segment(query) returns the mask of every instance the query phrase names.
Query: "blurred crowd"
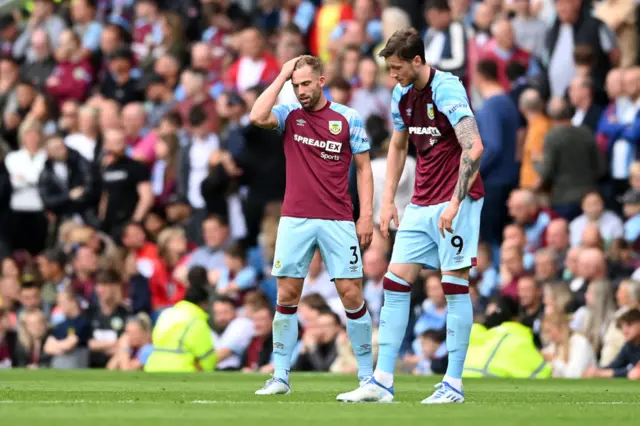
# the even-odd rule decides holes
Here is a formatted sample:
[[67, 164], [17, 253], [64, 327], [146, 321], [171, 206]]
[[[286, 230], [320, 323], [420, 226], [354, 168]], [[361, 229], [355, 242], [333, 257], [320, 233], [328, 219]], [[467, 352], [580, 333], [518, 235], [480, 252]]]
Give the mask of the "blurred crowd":
[[[391, 123], [391, 90], [395, 85], [377, 54], [393, 31], [413, 25], [423, 34], [428, 64], [458, 76], [467, 87], [485, 148], [480, 170], [486, 190], [477, 265], [472, 272], [472, 292], [476, 317], [468, 361], [470, 374], [510, 375], [530, 358], [534, 370], [555, 377], [640, 377], [640, 164], [636, 147], [640, 137], [639, 7], [632, 0], [274, 0], [31, 0], [2, 6], [0, 13], [0, 367], [143, 369], [161, 332], [153, 328], [160, 313], [179, 303], [201, 305], [207, 313], [218, 369], [270, 372], [276, 283], [270, 274], [284, 190], [284, 158], [281, 135], [249, 125], [248, 114], [256, 98], [278, 74], [282, 63], [306, 52], [320, 57], [325, 65], [327, 99], [352, 106], [363, 117], [370, 140], [374, 181], [374, 221], [379, 217]], [[346, 335], [344, 310], [318, 251], [313, 259], [298, 311], [301, 334], [293, 365], [295, 370], [355, 373], [357, 365]], [[413, 288], [412, 311], [399, 368], [411, 374], [443, 374], [447, 363], [444, 327], [447, 308], [438, 273], [426, 270]], [[371, 247], [363, 254], [365, 300], [377, 325], [383, 297], [382, 282], [393, 245], [376, 231]], [[400, 218], [411, 197], [415, 178], [415, 150], [411, 149], [396, 197]], [[502, 355], [504, 339], [492, 340], [491, 334], [525, 336], [514, 357]], [[280, 103], [297, 102], [290, 83], [280, 93]], [[355, 173], [350, 174], [355, 217], [358, 209]]]

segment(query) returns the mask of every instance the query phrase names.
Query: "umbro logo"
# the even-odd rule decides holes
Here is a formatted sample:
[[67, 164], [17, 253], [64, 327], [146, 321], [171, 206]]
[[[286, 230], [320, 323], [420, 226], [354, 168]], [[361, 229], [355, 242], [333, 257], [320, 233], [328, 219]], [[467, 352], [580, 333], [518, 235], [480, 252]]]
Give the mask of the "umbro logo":
[[304, 126], [306, 124], [306, 120], [302, 119], [298, 119], [297, 121], [297, 125], [300, 126]]
[[406, 111], [407, 116], [411, 116], [412, 114], [412, 109], [410, 108], [409, 107]]

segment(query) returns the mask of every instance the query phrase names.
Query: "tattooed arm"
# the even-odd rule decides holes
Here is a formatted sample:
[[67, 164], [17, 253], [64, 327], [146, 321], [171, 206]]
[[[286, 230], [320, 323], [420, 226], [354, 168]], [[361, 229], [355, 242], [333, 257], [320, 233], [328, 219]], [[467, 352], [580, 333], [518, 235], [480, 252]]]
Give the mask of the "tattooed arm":
[[476, 178], [479, 171], [481, 159], [483, 151], [483, 146], [474, 116], [466, 116], [459, 121], [454, 127], [455, 134], [462, 149], [460, 163], [459, 174], [452, 201], [456, 200], [461, 203], [466, 197]]

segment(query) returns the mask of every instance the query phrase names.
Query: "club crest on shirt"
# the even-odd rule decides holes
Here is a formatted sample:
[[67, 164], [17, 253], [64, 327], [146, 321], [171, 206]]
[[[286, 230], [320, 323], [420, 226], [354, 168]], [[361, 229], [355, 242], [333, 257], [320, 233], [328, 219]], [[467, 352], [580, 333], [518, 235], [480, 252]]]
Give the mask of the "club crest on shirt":
[[276, 269], [278, 269], [282, 266], [281, 265], [280, 261], [276, 261], [275, 266]]
[[329, 121], [329, 130], [333, 135], [337, 135], [341, 133], [342, 129], [342, 122], [340, 121]]
[[407, 108], [406, 111], [406, 115], [410, 117], [412, 114], [412, 110], [411, 108]]
[[433, 109], [433, 104], [429, 103], [428, 105], [427, 103], [427, 114], [429, 119], [433, 119], [435, 118], [434, 107]]

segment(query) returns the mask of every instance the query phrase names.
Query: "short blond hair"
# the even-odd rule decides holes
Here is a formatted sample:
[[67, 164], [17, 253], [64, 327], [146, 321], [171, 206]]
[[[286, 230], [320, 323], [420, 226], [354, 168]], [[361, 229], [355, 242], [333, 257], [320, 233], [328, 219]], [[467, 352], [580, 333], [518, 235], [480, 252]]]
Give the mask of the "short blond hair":
[[323, 75], [324, 69], [322, 62], [319, 58], [311, 55], [302, 55], [295, 64], [294, 69], [295, 70], [301, 69], [305, 66], [310, 66], [314, 74], [319, 75]]

